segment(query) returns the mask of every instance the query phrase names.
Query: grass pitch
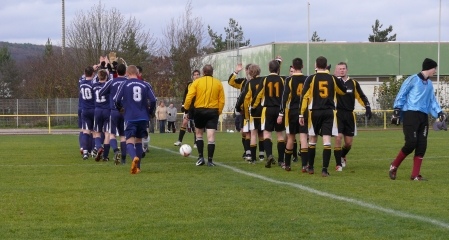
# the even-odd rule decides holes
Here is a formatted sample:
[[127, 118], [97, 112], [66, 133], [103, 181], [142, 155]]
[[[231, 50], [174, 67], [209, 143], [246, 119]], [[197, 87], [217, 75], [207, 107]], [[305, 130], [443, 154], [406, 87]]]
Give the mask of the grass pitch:
[[[173, 145], [177, 138], [177, 134], [152, 134], [150, 153], [142, 160], [142, 173], [135, 175], [129, 173], [130, 159], [126, 165], [116, 166], [112, 162], [98, 163], [91, 158], [87, 161], [83, 161], [78, 151], [78, 135], [56, 135], [0, 136], [0, 151], [4, 156], [0, 163], [0, 239], [59, 239], [63, 238], [86, 239], [445, 239], [449, 232], [449, 194], [447, 186], [448, 167], [446, 144], [447, 132], [430, 132], [427, 152], [423, 162], [421, 173], [429, 182], [409, 181], [412, 168], [411, 155], [406, 159], [398, 170], [397, 180], [393, 181], [388, 178], [389, 165], [403, 144], [402, 131], [364, 131], [355, 137], [353, 147], [348, 156], [348, 166], [341, 172], [334, 172], [335, 161], [332, 156], [329, 178], [324, 178], [319, 174], [311, 175], [301, 173], [299, 164], [294, 162], [290, 173], [276, 167], [267, 170], [261, 161], [251, 166], [241, 159], [242, 150], [240, 133], [218, 133], [216, 138], [215, 167], [195, 167], [196, 158], [181, 156]], [[315, 168], [318, 173], [321, 168], [321, 146], [318, 142]], [[186, 134], [184, 142], [193, 145], [193, 134]], [[198, 155], [195, 148], [192, 155]]]

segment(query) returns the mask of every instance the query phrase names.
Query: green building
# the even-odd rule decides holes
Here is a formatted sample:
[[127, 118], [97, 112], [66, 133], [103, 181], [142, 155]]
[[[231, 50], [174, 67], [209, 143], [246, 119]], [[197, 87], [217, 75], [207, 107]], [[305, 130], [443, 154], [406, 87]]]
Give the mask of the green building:
[[[441, 79], [449, 74], [449, 42], [440, 42], [440, 60], [438, 61], [438, 42], [382, 42], [378, 43], [368, 42], [312, 42], [308, 44], [299, 42], [288, 42], [284, 43], [272, 43], [211, 54], [205, 57], [204, 62], [212, 64], [214, 68], [214, 77], [223, 81], [226, 94], [226, 102], [225, 111], [232, 111], [239, 92], [228, 85], [226, 81], [239, 61], [244, 64], [253, 63], [260, 65], [262, 71], [261, 75], [268, 75], [268, 62], [278, 55], [282, 56], [283, 62], [280, 75], [288, 75], [292, 59], [298, 57], [302, 58], [304, 62], [304, 74], [314, 74], [314, 62], [317, 57], [324, 56], [332, 66], [331, 73], [338, 62], [344, 62], [348, 63], [348, 75], [359, 81], [364, 92], [376, 110], [376, 102], [373, 97], [374, 87], [381, 84], [392, 76], [400, 77], [414, 74], [420, 71], [424, 58], [431, 58], [439, 63], [438, 69]], [[438, 86], [436, 74], [432, 79], [435, 89]], [[238, 77], [245, 77], [243, 70]], [[446, 91], [441, 97], [446, 99]], [[441, 82], [440, 87], [447, 88]], [[360, 105], [355, 109], [361, 109]], [[447, 94], [449, 95], [449, 88]]]

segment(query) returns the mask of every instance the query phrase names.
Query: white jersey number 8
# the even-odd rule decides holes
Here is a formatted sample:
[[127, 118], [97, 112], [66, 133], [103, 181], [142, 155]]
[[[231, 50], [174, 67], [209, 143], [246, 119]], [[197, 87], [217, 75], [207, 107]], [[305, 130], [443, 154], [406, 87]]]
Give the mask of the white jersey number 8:
[[133, 89], [133, 98], [135, 102], [140, 102], [142, 99], [142, 94], [141, 87], [137, 86], [134, 86]]

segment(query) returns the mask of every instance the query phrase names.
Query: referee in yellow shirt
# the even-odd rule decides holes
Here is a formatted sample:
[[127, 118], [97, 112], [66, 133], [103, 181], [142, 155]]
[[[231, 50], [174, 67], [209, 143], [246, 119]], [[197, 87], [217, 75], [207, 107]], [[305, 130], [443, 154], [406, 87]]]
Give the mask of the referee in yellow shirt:
[[[205, 164], [203, 153], [204, 146], [203, 135], [204, 129], [207, 129], [208, 148], [208, 166], [215, 166], [212, 160], [213, 158], [215, 147], [215, 132], [217, 129], [219, 117], [224, 107], [225, 103], [224, 89], [221, 81], [213, 77], [213, 67], [210, 65], [205, 65], [202, 70], [203, 72], [203, 76], [194, 81], [189, 88], [184, 104], [184, 107], [187, 111], [191, 106], [192, 100], [195, 96], [194, 108], [195, 106], [195, 112], [194, 121], [196, 129], [196, 141], [199, 157], [196, 165], [200, 166]], [[187, 113], [186, 115], [187, 119], [189, 117]]]

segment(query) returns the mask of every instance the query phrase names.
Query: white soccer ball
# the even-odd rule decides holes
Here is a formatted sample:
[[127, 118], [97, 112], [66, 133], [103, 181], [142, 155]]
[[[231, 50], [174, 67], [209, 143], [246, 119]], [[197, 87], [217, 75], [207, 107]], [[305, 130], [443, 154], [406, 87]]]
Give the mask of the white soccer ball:
[[182, 156], [187, 157], [191, 154], [192, 150], [191, 146], [187, 144], [183, 144], [180, 148], [180, 150], [179, 151]]

